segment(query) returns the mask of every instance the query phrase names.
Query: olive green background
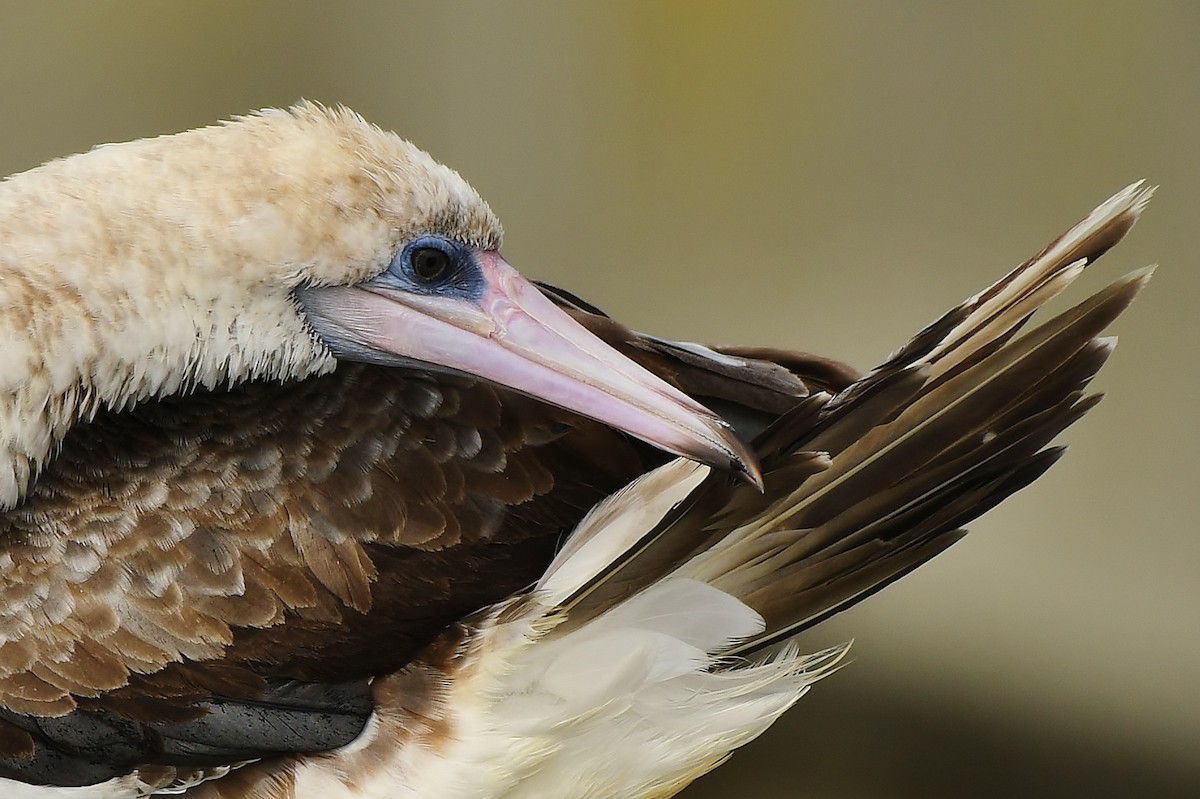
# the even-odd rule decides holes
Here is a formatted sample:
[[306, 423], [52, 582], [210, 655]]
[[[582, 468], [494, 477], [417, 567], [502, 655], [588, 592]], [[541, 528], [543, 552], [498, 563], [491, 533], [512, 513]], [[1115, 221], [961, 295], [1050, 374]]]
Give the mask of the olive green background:
[[563, 284], [641, 329], [678, 338], [797, 346], [869, 366], [930, 319], [1030, 254], [1112, 192], [1143, 176], [1162, 187], [1144, 222], [1081, 281], [1090, 289], [1144, 263], [1161, 262], [1158, 277], [1118, 327], [1122, 342], [1100, 382], [1110, 398], [1066, 436], [1074, 450], [1045, 479], [974, 526], [974, 534], [935, 562], [805, 638], [813, 650], [854, 636], [853, 663], [817, 687], [765, 737], [688, 791], [688, 797], [1200, 796], [1200, 469], [1196, 420], [1200, 218], [1200, 3], [983, 3], [328, 3], [298, 2], [122, 3], [0, 2], [0, 167], [5, 174], [103, 142], [174, 131], [302, 97], [347, 105], [414, 140], [469, 177], [506, 222], [508, 259], [530, 275]]

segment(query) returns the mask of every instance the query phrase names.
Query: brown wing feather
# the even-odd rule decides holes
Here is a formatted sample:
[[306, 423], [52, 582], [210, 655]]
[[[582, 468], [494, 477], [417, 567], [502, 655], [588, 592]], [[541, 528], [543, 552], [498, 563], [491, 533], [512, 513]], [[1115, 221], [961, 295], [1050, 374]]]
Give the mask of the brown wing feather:
[[[287, 698], [294, 680], [364, 687], [366, 678], [395, 671], [452, 622], [534, 583], [586, 509], [665, 456], [606, 427], [484, 384], [348, 364], [330, 375], [289, 385], [257, 384], [157, 401], [123, 412], [104, 412], [71, 432], [22, 505], [0, 517], [4, 577], [0, 588], [0, 774], [61, 784], [96, 782], [139, 762], [214, 765], [268, 751], [329, 748], [353, 739], [370, 709], [352, 707], [320, 733], [295, 733]], [[807, 392], [802, 360], [785, 368], [640, 336], [587, 309], [572, 309], [578, 319], [682, 388], [704, 396], [737, 398], [739, 384], [746, 390], [745, 413], [769, 418]], [[250, 712], [258, 724], [287, 728], [262, 732], [262, 752], [203, 744], [214, 712], [243, 727]], [[116, 742], [92, 751], [75, 739], [97, 729]], [[325, 717], [338, 711], [336, 691], [311, 705]]]
[[587, 621], [672, 571], [706, 581], [747, 603], [765, 617], [765, 633], [726, 652], [741, 656], [778, 641], [854, 603], [933, 557], [965, 534], [961, 526], [1037, 478], [1061, 455], [1061, 448], [1043, 449], [1055, 436], [1093, 407], [1099, 398], [1082, 393], [1112, 351], [1112, 343], [1097, 336], [1125, 309], [1149, 277], [1147, 269], [1130, 275], [1018, 339], [1016, 335], [1036, 309], [1057, 294], [1131, 228], [1152, 193], [1136, 184], [1116, 195], [1032, 259], [922, 331], [877, 369], [834, 394], [814, 394], [774, 421], [754, 442], [764, 473], [764, 493], [712, 474], [564, 602], [564, 631]]
[[[71, 696], [94, 697], [186, 658], [189, 670], [214, 659], [251, 663], [259, 674], [319, 678], [320, 646], [298, 661], [287, 633], [294, 628], [312, 639], [327, 631], [341, 652], [339, 668], [380, 649], [344, 678], [398, 665], [436, 630], [409, 631], [392, 647], [380, 648], [375, 634], [389, 632], [401, 616], [422, 628], [486, 604], [537, 577], [536, 557], [518, 542], [561, 535], [548, 511], [545, 526], [507, 517], [506, 508], [545, 498], [551, 505], [594, 502], [592, 495], [552, 496], [558, 462], [574, 455], [567, 418], [481, 385], [417, 379], [378, 368], [346, 367], [331, 375], [291, 386], [263, 385], [154, 403], [126, 413], [106, 413], [73, 433], [23, 505], [0, 518], [7, 563], [0, 589], [0, 620], [9, 640], [0, 650], [0, 694], [9, 708], [52, 716], [70, 708]], [[631, 449], [591, 480], [595, 498], [641, 467]], [[463, 567], [499, 578], [491, 590], [481, 578], [450, 586]], [[369, 629], [376, 618], [391, 620], [381, 629]], [[94, 667], [83, 669], [82, 652]]]

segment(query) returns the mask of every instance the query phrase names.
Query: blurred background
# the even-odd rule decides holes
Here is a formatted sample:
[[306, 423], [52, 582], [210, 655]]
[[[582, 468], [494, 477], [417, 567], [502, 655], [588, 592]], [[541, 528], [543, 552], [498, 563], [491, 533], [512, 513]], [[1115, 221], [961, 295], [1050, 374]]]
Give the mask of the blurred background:
[[854, 637], [853, 663], [817, 687], [768, 734], [686, 792], [686, 797], [1200, 796], [1200, 426], [1197, 422], [1200, 273], [1200, 4], [1185, 2], [470, 3], [330, 2], [84, 3], [0, 2], [0, 169], [5, 175], [99, 143], [175, 131], [302, 98], [349, 105], [384, 127], [395, 129], [458, 169], [488, 198], [507, 226], [506, 256], [527, 274], [566, 286], [638, 328], [676, 338], [800, 347], [869, 367], [932, 318], [1025, 258], [1116, 190], [1141, 177], [1162, 186], [1147, 216], [1127, 241], [1081, 280], [1087, 290], [1150, 262], [1162, 264], [1154, 283], [1117, 326], [1122, 342], [1099, 382], [1110, 398], [1066, 436], [1074, 450], [1046, 478], [973, 526], [973, 535], [928, 566], [805, 637], [813, 650]]

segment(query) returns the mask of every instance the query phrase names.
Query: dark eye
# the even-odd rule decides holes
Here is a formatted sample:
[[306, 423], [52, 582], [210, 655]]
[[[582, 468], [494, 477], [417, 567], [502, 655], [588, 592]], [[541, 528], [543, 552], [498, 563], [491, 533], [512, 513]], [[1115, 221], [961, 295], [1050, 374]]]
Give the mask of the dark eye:
[[423, 282], [430, 283], [442, 279], [450, 273], [451, 263], [449, 255], [441, 249], [430, 247], [422, 247], [412, 251], [410, 258], [413, 275]]

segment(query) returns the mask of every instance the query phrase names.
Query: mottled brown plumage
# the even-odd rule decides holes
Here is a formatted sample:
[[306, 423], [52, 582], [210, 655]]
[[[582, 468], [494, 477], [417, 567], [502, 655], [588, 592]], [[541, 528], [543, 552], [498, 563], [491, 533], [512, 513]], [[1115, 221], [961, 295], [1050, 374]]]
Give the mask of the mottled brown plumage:
[[[24, 679], [29, 711], [52, 714], [68, 707], [69, 698], [122, 687], [133, 671], [152, 674], [176, 659], [252, 663], [258, 675], [316, 680], [353, 679], [393, 671], [449, 622], [534, 582], [561, 539], [593, 504], [663, 458], [597, 423], [479, 382], [351, 363], [330, 374], [295, 383], [256, 383], [146, 403], [126, 412], [106, 412], [74, 430], [20, 507], [0, 517], [0, 536], [9, 541], [7, 580], [0, 588], [0, 619], [30, 615], [20, 596], [65, 593], [78, 572], [75, 563], [105, 560], [88, 578], [87, 602], [56, 623], [40, 625], [22, 648], [26, 668], [0, 647], [7, 686]], [[700, 396], [722, 376], [672, 360], [656, 345], [604, 319], [605, 336], [618, 346], [645, 341], [639, 356]], [[767, 388], [725, 375], [728, 395], [742, 385], [767, 408], [743, 404], [749, 412], [776, 413], [807, 389], [799, 377], [762, 363], [750, 375], [775, 383]], [[140, 620], [170, 638], [158, 646], [121, 628], [110, 607], [117, 601], [134, 603]], [[96, 658], [85, 667], [67, 658], [77, 645]], [[201, 640], [177, 639], [176, 630], [205, 630]], [[381, 634], [390, 642], [385, 651], [374, 644]]]
[[[45, 615], [20, 642], [0, 645], [0, 695], [16, 714], [55, 717], [80, 708], [156, 725], [198, 718], [213, 697], [273, 702], [278, 681], [353, 682], [396, 671], [452, 622], [533, 584], [584, 512], [601, 499], [664, 459], [663, 454], [601, 424], [478, 381], [349, 363], [330, 374], [287, 383], [263, 382], [147, 402], [127, 411], [106, 411], [73, 430], [19, 507], [0, 516], [0, 539], [8, 541], [6, 579], [0, 586], [0, 625]], [[812, 362], [811, 377], [765, 361], [727, 360], [636, 334], [610, 319], [573, 307], [571, 313], [603, 339], [702, 399], [737, 402], [745, 415], [769, 419], [810, 391], [805, 379], [825, 387], [831, 382], [827, 360], [792, 354], [794, 371]], [[67, 612], [29, 601], [71, 593], [76, 598]], [[13, 742], [4, 752], [15, 755], [30, 742], [0, 721]], [[85, 592], [72, 590], [82, 564], [89, 568]]]

